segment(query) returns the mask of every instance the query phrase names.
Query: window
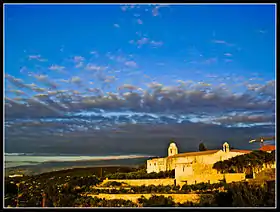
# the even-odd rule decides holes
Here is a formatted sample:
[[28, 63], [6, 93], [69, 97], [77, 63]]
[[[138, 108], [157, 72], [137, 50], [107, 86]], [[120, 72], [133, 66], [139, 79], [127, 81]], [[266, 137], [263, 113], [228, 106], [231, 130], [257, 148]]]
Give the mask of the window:
[[197, 183], [196, 179], [195, 181], [195, 185]]
[[172, 154], [172, 148], [170, 151], [170, 154]]
[[150, 167], [152, 165], [150, 162]]
[[183, 166], [183, 171], [184, 173], [185, 166]]
[[154, 166], [156, 166], [156, 163], [154, 163]]
[[210, 184], [210, 180], [208, 180], [209, 185]]

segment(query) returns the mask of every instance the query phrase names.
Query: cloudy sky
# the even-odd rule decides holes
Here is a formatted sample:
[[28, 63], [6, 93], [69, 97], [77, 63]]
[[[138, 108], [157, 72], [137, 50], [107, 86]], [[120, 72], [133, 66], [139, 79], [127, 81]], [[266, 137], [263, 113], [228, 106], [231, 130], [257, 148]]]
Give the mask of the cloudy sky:
[[5, 127], [5, 151], [9, 153], [60, 153], [105, 155], [110, 154], [141, 154], [164, 155], [170, 139], [174, 139], [178, 144], [180, 152], [197, 150], [201, 140], [210, 148], [221, 148], [222, 141], [227, 141], [235, 147], [250, 149], [259, 145], [248, 144], [248, 140], [261, 136], [274, 135], [275, 124], [275, 5], [269, 5], [35, 5], [5, 5]]

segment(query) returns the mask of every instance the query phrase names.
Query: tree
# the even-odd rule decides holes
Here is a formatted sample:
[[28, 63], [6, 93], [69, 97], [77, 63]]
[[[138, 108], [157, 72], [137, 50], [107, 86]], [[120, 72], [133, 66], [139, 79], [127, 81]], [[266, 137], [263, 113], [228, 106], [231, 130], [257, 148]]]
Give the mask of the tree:
[[203, 144], [205, 143], [200, 143], [199, 146], [199, 151], [206, 151], [207, 149], [205, 145]]

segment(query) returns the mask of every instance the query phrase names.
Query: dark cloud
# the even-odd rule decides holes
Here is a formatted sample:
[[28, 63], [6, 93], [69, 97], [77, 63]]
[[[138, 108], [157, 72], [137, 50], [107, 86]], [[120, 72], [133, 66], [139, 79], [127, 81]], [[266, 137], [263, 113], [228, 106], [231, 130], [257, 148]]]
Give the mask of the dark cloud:
[[260, 114], [253, 115], [249, 114], [245, 114], [243, 115], [227, 116], [220, 118], [215, 119], [215, 122], [218, 122], [222, 124], [231, 124], [238, 123], [251, 124], [268, 123], [275, 123], [275, 116], [272, 114], [264, 115], [266, 114], [258, 115]]
[[[91, 88], [85, 86], [80, 90], [58, 90], [58, 85], [49, 79], [47, 75], [32, 75], [47, 88], [41, 88], [35, 84], [26, 84], [21, 80], [6, 74], [8, 81], [18, 89], [10, 89], [13, 93], [19, 95], [15, 98], [5, 97], [5, 126], [6, 152], [61, 152], [70, 153], [74, 151], [83, 154], [90, 153], [95, 154], [109, 154], [115, 152], [128, 153], [165, 154], [167, 144], [171, 138], [178, 140], [178, 145], [182, 147], [182, 151], [190, 151], [195, 150], [200, 140], [204, 140], [208, 145], [216, 148], [215, 144], [228, 138], [231, 143], [235, 146], [245, 147], [249, 145], [247, 141], [261, 133], [265, 134], [274, 132], [275, 98], [275, 82], [271, 81], [261, 85], [253, 86], [247, 85], [248, 89], [242, 93], [237, 94], [229, 90], [226, 85], [211, 86], [205, 83], [199, 83], [180, 81], [178, 86], [166, 86], [160, 83], [154, 82], [147, 84], [147, 88], [141, 88], [132, 84], [122, 84], [117, 91], [105, 92], [105, 85], [109, 86], [116, 82], [116, 77], [107, 75], [103, 70], [92, 65], [91, 70], [95, 69], [95, 79], [101, 83], [99, 88], [94, 83]], [[82, 85], [82, 79], [78, 76], [66, 81], [77, 85]], [[35, 91], [34, 95], [26, 95], [24, 91]], [[241, 123], [245, 126], [237, 126]]]
[[[24, 152], [31, 153], [35, 152], [42, 153], [66, 153], [103, 155], [116, 153], [123, 154], [131, 153], [165, 155], [167, 154], [167, 147], [170, 139], [174, 139], [178, 146], [180, 152], [193, 151], [197, 151], [198, 145], [202, 140], [206, 144], [208, 148], [220, 149], [224, 140], [227, 140], [231, 145], [241, 148], [251, 148], [256, 146], [248, 144], [248, 141], [256, 136], [261, 132], [266, 134], [273, 133], [273, 130], [262, 127], [246, 128], [226, 128], [221, 126], [196, 123], [184, 123], [186, 124], [164, 125], [124, 125], [117, 130], [86, 131], [77, 131], [59, 136], [54, 133], [47, 136], [45, 134], [41, 135], [27, 131], [17, 134], [17, 136], [8, 136], [5, 148], [5, 152]], [[60, 127], [60, 125], [55, 125], [52, 127]], [[28, 140], [25, 138], [28, 132]]]

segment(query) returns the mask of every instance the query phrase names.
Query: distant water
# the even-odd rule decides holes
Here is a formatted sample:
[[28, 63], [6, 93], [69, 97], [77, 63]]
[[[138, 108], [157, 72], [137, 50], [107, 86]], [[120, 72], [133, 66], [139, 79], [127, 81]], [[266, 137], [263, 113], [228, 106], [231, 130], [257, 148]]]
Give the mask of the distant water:
[[118, 155], [100, 156], [96, 156], [74, 155], [58, 155], [40, 154], [36, 154], [14, 153], [5, 153], [4, 158], [5, 164], [5, 168], [9, 168], [14, 167], [29, 165], [37, 165], [43, 163], [61, 162], [90, 161], [98, 161], [115, 160], [132, 159], [136, 159], [153, 157], [154, 156], [142, 155]]

